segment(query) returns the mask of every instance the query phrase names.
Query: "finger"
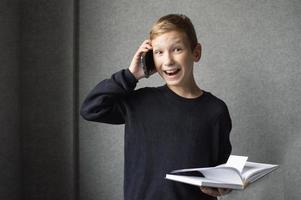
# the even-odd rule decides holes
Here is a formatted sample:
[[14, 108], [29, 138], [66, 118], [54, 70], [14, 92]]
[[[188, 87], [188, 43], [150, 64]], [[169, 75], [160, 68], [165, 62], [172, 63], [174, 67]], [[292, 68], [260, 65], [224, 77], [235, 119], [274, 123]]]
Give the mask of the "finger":
[[141, 46], [146, 46], [150, 48], [151, 50], [152, 48], [151, 41], [149, 40], [145, 40], [142, 44]]
[[147, 39], [146, 40], [145, 39], [143, 43], [147, 44], [151, 44], [151, 40]]
[[152, 49], [152, 47], [150, 46], [145, 46], [141, 47], [141, 49], [146, 50], [148, 51]]
[[200, 188], [202, 192], [208, 195], [215, 197], [220, 196], [220, 194], [218, 190], [214, 188], [206, 187], [202, 187]]
[[222, 195], [226, 193], [226, 189], [220, 188], [218, 188], [219, 193]]
[[153, 49], [151, 45], [147, 44], [144, 46], [147, 47], [149, 49]]
[[222, 188], [218, 188], [219, 193], [222, 195], [228, 194], [228, 193], [232, 191], [229, 189]]
[[148, 41], [146, 40], [139, 46], [138, 50], [145, 48], [145, 47], [152, 48], [152, 47]]
[[152, 48], [152, 46], [147, 44], [145, 44], [141, 46], [140, 49], [144, 49], [151, 50]]
[[150, 44], [150, 40], [145, 40], [141, 45], [137, 51], [135, 55], [136, 59], [138, 59], [142, 56], [146, 54], [145, 53], [152, 49], [152, 46]]
[[207, 194], [214, 197], [220, 196], [220, 192], [219, 194], [218, 190], [215, 190], [211, 189], [209, 190], [208, 190]]
[[136, 52], [136, 56], [139, 57], [140, 57], [146, 54], [149, 50], [150, 49], [145, 48], [141, 48]]

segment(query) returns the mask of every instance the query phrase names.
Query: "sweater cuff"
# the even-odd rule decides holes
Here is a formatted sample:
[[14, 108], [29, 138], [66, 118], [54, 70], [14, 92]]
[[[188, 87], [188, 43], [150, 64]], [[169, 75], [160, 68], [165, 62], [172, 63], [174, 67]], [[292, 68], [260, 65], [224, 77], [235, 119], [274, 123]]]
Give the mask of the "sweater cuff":
[[138, 81], [128, 68], [124, 70], [124, 73], [127, 80], [129, 81], [130, 85], [136, 85], [136, 84]]

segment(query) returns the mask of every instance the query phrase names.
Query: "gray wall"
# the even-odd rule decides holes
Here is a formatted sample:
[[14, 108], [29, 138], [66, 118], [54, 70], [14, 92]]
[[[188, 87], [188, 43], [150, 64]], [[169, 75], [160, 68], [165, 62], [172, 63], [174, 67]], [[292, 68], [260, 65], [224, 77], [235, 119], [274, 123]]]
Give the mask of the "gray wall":
[[20, 187], [20, 153], [19, 117], [20, 112], [19, 99], [19, 71], [18, 67], [19, 59], [19, 50], [18, 46], [19, 38], [19, 12], [17, 0], [2, 0], [0, 3], [0, 47], [1, 45], [0, 54], [0, 78], [1, 82], [0, 87], [0, 159], [0, 199], [16, 200], [19, 199]]
[[[231, 138], [233, 146], [233, 154], [248, 155], [251, 161], [274, 163], [280, 164], [280, 168], [271, 175], [251, 186], [244, 192], [233, 192], [224, 199], [260, 199], [264, 200], [273, 199], [298, 199], [301, 194], [299, 187], [301, 159], [299, 155], [301, 148], [300, 120], [301, 78], [300, 58], [301, 52], [301, 2], [297, 0], [257, 0], [247, 1], [229, 0], [221, 1], [189, 0], [184, 2], [179, 0], [158, 1], [152, 2], [144, 0], [122, 1], [89, 0], [80, 2], [80, 75], [80, 102], [98, 82], [120, 69], [128, 67], [133, 55], [140, 44], [148, 35], [149, 28], [157, 18], [168, 13], [183, 13], [189, 16], [195, 25], [199, 39], [203, 46], [203, 54], [201, 62], [195, 66], [196, 79], [202, 88], [208, 90], [225, 100], [229, 107], [233, 121], [233, 128]], [[103, 124], [91, 123], [80, 120], [80, 187], [81, 199], [122, 199], [123, 163], [123, 126], [114, 126]], [[154, 76], [149, 79], [140, 81], [138, 87], [159, 85], [163, 83], [158, 76]]]

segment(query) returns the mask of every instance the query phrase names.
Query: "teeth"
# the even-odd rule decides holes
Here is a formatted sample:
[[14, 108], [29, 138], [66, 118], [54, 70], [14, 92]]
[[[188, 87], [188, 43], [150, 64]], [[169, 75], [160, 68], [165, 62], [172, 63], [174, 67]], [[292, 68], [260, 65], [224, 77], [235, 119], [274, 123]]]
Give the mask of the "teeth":
[[173, 73], [177, 71], [179, 69], [175, 69], [173, 70], [165, 70], [165, 72], [169, 73]]
[[165, 70], [164, 73], [170, 76], [176, 74], [179, 70], [180, 69], [175, 69], [173, 70]]
[[177, 69], [173, 70], [166, 70], [167, 73], [172, 73], [178, 70], [175, 70]]

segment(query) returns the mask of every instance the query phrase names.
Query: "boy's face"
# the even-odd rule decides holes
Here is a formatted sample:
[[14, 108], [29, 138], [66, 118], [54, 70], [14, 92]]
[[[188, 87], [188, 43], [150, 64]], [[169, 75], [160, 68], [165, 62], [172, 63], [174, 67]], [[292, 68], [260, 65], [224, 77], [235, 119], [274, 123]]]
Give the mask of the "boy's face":
[[158, 36], [151, 41], [153, 49], [155, 66], [157, 71], [160, 75], [166, 82], [168, 86], [185, 87], [190, 87], [193, 81], [193, 64], [200, 59], [200, 47], [198, 43], [197, 47], [192, 52], [190, 44], [185, 33], [180, 32], [176, 31], [171, 31]]

